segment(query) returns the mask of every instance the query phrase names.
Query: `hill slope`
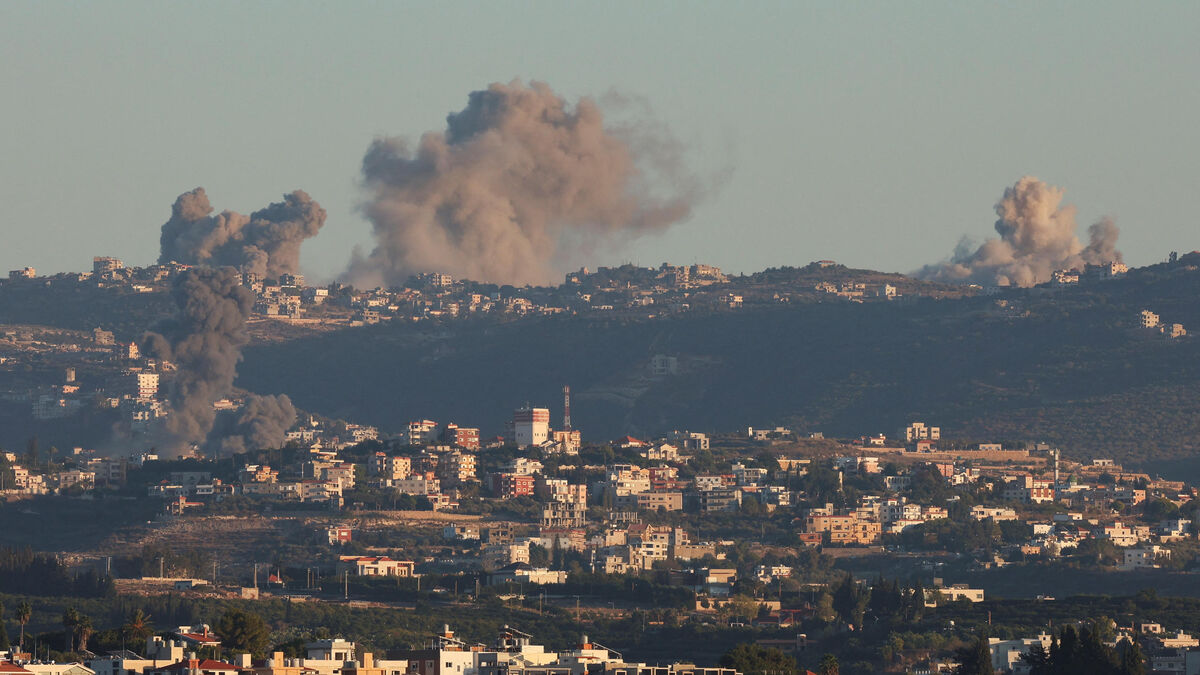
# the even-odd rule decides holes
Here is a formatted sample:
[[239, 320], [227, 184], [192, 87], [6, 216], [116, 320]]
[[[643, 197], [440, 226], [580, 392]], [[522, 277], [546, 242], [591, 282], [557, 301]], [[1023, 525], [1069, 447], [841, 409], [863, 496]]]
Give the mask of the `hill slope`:
[[[498, 434], [512, 409], [522, 403], [551, 404], [557, 420], [561, 385], [571, 384], [575, 425], [593, 437], [654, 434], [677, 428], [716, 430], [780, 423], [836, 435], [888, 432], [917, 417], [943, 426], [944, 434], [982, 439], [1045, 440], [1084, 455], [1110, 455], [1129, 460], [1195, 455], [1200, 431], [1200, 339], [1169, 340], [1136, 327], [1138, 310], [1149, 307], [1169, 321], [1200, 329], [1200, 271], [1184, 263], [1139, 269], [1123, 279], [1055, 291], [1018, 291], [1004, 296], [858, 305], [840, 302], [717, 313], [623, 323], [559, 317], [487, 326], [460, 324], [454, 327], [376, 326], [248, 349], [238, 384], [254, 391], [288, 393], [301, 407], [398, 431], [407, 421], [424, 417], [482, 427], [484, 433]], [[647, 366], [656, 353], [678, 358], [678, 374], [651, 376]]]

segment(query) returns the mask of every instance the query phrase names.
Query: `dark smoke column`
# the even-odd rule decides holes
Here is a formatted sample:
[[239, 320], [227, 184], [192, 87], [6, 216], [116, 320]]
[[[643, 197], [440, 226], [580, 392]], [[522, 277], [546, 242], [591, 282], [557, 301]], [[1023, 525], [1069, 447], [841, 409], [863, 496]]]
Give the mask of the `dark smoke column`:
[[244, 325], [254, 303], [253, 292], [241, 285], [238, 273], [232, 268], [192, 268], [177, 277], [171, 294], [178, 308], [177, 315], [146, 335], [144, 343], [148, 355], [171, 362], [177, 369], [166, 392], [172, 408], [165, 424], [168, 435], [166, 452], [178, 455], [192, 444], [203, 443], [213, 427], [215, 418], [213, 403], [231, 393], [242, 346], [248, 341]]
[[[446, 131], [425, 133], [415, 148], [399, 138], [375, 140], [363, 160], [363, 178], [368, 197], [363, 209], [373, 225], [377, 246], [368, 256], [354, 260], [344, 278], [358, 286], [397, 285], [416, 272], [438, 271], [481, 281], [512, 284], [545, 283], [556, 277], [557, 268], [573, 256], [597, 247], [618, 246], [641, 235], [662, 230], [689, 216], [697, 182], [679, 169], [678, 144], [657, 127], [608, 128], [596, 102], [586, 97], [571, 107], [545, 84], [513, 82], [470, 93], [466, 109], [448, 116]], [[632, 142], [641, 134], [646, 142]]]
[[176, 262], [193, 265], [228, 266], [272, 278], [284, 273], [296, 273], [299, 268], [299, 253], [302, 242], [318, 233], [326, 218], [326, 211], [306, 193], [298, 190], [284, 196], [284, 202], [274, 203], [247, 216], [228, 210], [215, 215], [203, 188], [197, 188], [179, 196], [172, 208], [172, 216], [161, 228], [159, 263]]

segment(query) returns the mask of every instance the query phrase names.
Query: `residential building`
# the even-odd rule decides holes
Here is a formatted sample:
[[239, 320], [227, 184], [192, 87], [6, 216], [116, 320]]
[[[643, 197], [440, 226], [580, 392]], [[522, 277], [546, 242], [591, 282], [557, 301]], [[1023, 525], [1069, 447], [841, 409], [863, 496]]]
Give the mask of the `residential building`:
[[935, 441], [940, 439], [940, 427], [932, 426], [928, 426], [923, 422], [914, 422], [900, 430], [899, 436], [903, 438], [910, 443], [920, 440], [928, 440]]
[[340, 556], [339, 560], [344, 569], [353, 570], [356, 575], [363, 576], [384, 576], [408, 578], [414, 576], [415, 562], [409, 561], [395, 560], [385, 556], [380, 557], [360, 556]]
[[524, 447], [540, 445], [548, 441], [550, 436], [550, 414], [548, 408], [538, 408], [524, 407], [514, 411], [511, 424], [512, 434], [511, 440], [519, 447]]

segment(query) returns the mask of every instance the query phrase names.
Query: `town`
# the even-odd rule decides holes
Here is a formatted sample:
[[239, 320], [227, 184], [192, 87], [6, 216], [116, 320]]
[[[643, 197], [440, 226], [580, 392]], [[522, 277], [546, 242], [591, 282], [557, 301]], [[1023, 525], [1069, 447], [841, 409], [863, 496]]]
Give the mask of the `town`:
[[[507, 410], [476, 410], [480, 419], [506, 418], [500, 427], [473, 418], [393, 420], [386, 428], [284, 406], [270, 425], [244, 419], [262, 401], [235, 387], [210, 403], [218, 431], [242, 418], [244, 442], [157, 448], [176, 411], [171, 396], [178, 364], [146, 352], [141, 334], [167, 307], [161, 300], [189, 268], [175, 263], [134, 269], [112, 258], [96, 258], [91, 273], [40, 278], [30, 269], [14, 271], [0, 290], [29, 297], [88, 297], [103, 317], [87, 329], [29, 321], [0, 328], [0, 366], [10, 427], [44, 429], [53, 437], [91, 439], [58, 447], [34, 434], [0, 452], [0, 511], [6, 524], [2, 592], [35, 608], [28, 622], [45, 651], [11, 651], [13, 673], [126, 673], [369, 670], [380, 675], [482, 674], [518, 669], [547, 673], [764, 674], [795, 668], [848, 672], [941, 672], [986, 657], [995, 672], [1044, 672], [1064, 641], [1088, 639], [1093, 658], [1143, 663], [1153, 673], [1200, 667], [1200, 609], [1173, 609], [1151, 594], [1112, 608], [1105, 596], [1189, 586], [1200, 563], [1193, 484], [1099, 455], [1073, 452], [1034, 437], [1014, 440], [961, 424], [947, 434], [937, 419], [910, 417], [897, 429], [860, 428], [851, 435], [780, 424], [595, 437], [573, 420], [571, 383], [554, 384], [562, 399], [522, 403], [523, 391], [510, 391]], [[405, 288], [362, 292], [343, 286], [309, 287], [297, 274], [266, 280], [244, 272], [236, 278], [254, 296], [244, 327], [261, 344], [295, 339], [295, 331], [367, 330], [371, 324], [451, 324], [597, 314], [647, 322], [675, 316], [818, 303], [892, 305], [976, 297], [997, 321], [1021, 321], [1031, 303], [1126, 277], [1124, 265], [1091, 266], [1034, 289], [943, 287], [902, 277], [855, 272], [824, 260], [802, 269], [731, 278], [707, 266], [581, 270], [557, 288], [492, 288], [439, 275], [418, 275]], [[75, 623], [61, 633], [51, 627], [77, 605], [108, 598], [121, 604], [98, 619], [117, 625], [139, 606], [173, 622], [214, 622], [141, 636], [145, 652], [131, 651], [129, 631], [114, 627], [92, 642], [113, 647], [110, 654], [89, 651]], [[1190, 345], [1184, 321], [1152, 302], [1122, 318], [1121, 335], [1132, 344]], [[328, 632], [351, 636], [379, 612], [408, 625], [401, 633], [360, 635], [380, 656]], [[645, 378], [676, 377], [687, 368], [666, 350], [639, 362]], [[253, 646], [220, 634], [245, 635], [244, 622], [261, 613], [273, 623]], [[489, 617], [459, 638], [450, 630], [466, 611]], [[298, 612], [323, 632], [288, 634]], [[314, 614], [324, 606], [350, 613], [336, 626]], [[1166, 270], [1186, 269], [1199, 255], [1171, 256]], [[696, 632], [711, 633], [704, 650], [684, 646]], [[578, 421], [598, 399], [575, 399]], [[46, 581], [25, 581], [36, 567], [51, 570]], [[530, 643], [533, 634], [547, 635], [550, 648]]]

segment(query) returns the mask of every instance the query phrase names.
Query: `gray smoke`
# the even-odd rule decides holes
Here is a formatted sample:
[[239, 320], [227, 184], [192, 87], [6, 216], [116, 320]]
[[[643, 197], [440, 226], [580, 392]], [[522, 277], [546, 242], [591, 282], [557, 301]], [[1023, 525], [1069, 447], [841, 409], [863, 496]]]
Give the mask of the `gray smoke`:
[[272, 204], [247, 216], [228, 210], [215, 215], [203, 187], [179, 195], [172, 208], [172, 216], [161, 228], [159, 263], [176, 262], [195, 265], [230, 266], [271, 278], [298, 271], [300, 246], [304, 240], [317, 234], [326, 219], [326, 211], [306, 193], [298, 190], [283, 196], [285, 201]]
[[925, 267], [917, 273], [917, 277], [938, 281], [1026, 287], [1049, 281], [1054, 271], [1062, 269], [1081, 269], [1084, 265], [1121, 261], [1122, 257], [1116, 246], [1119, 231], [1111, 219], [1105, 218], [1089, 227], [1089, 244], [1083, 245], [1076, 235], [1075, 207], [1061, 205], [1064, 191], [1027, 175], [1006, 191], [994, 209], [999, 217], [995, 224], [999, 239], [990, 239], [974, 250], [964, 241], [960, 243], [949, 261]]
[[287, 431], [296, 421], [298, 413], [287, 395], [265, 396], [249, 394], [239, 411], [226, 414], [218, 422], [209, 439], [210, 447], [222, 454], [241, 453], [249, 449], [273, 449], [284, 445]]
[[178, 315], [158, 325], [154, 332], [147, 333], [143, 341], [145, 351], [151, 356], [171, 362], [177, 369], [166, 392], [172, 409], [166, 421], [165, 453], [174, 455], [184, 451], [193, 444], [203, 443], [213, 428], [215, 416], [213, 403], [230, 394], [242, 348], [247, 341], [245, 323], [254, 303], [254, 294], [240, 283], [240, 277], [234, 269], [197, 267], [180, 274], [172, 288], [172, 296], [178, 307]]
[[661, 125], [608, 126], [596, 102], [586, 97], [571, 106], [544, 84], [512, 82], [470, 93], [466, 109], [449, 115], [445, 132], [426, 132], [414, 148], [398, 137], [375, 140], [364, 157], [362, 172], [368, 198], [363, 208], [373, 226], [377, 246], [367, 257], [356, 256], [344, 278], [358, 286], [399, 285], [412, 273], [437, 271], [481, 281], [516, 284], [549, 282], [571, 258], [597, 246], [619, 246], [643, 234], [661, 231], [687, 217], [700, 188], [679, 162], [679, 144], [664, 134]]

